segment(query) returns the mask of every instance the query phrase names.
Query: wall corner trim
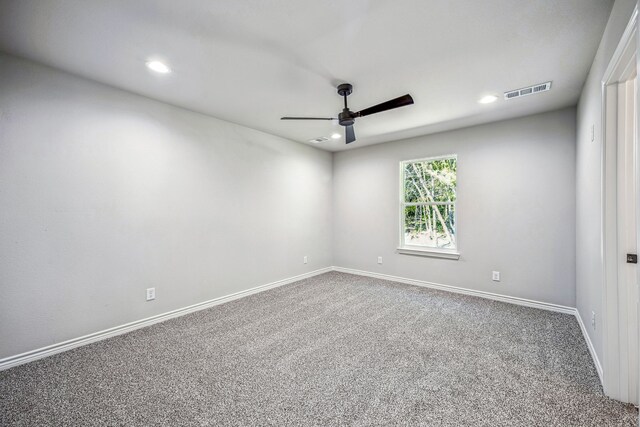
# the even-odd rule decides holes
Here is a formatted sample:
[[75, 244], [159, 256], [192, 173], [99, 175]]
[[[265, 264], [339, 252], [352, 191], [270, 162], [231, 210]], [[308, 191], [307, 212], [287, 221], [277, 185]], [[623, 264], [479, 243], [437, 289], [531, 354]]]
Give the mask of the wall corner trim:
[[174, 318], [205, 309], [271, 289], [332, 271], [332, 266], [320, 269], [255, 287], [174, 310], [107, 329], [30, 351], [0, 359], [0, 371], [24, 364], [56, 354], [142, 328]]
[[585, 325], [578, 310], [576, 308], [575, 316], [581, 329], [583, 335], [587, 345], [588, 349], [593, 361], [601, 383], [604, 387], [603, 376], [603, 368], [596, 353], [595, 348], [589, 336]]

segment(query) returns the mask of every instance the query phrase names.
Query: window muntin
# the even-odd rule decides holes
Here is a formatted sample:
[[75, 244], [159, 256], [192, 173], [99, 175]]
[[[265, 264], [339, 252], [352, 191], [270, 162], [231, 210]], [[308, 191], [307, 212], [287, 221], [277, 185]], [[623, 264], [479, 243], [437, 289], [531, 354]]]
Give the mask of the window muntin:
[[401, 162], [401, 180], [402, 190], [400, 207], [401, 237], [400, 247], [411, 248], [427, 250], [448, 250], [453, 251], [457, 250], [456, 233], [456, 199], [457, 157], [453, 155], [433, 158], [405, 161]]

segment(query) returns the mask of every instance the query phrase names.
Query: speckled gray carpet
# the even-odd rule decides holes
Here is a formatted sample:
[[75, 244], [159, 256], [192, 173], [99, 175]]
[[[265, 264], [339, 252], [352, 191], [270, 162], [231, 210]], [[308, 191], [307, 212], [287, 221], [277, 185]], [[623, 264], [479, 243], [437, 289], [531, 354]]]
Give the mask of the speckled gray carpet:
[[1, 372], [0, 377], [0, 424], [4, 426], [216, 426], [235, 425], [310, 426], [315, 425], [516, 426], [635, 426], [636, 409], [605, 398], [577, 322], [572, 316], [335, 272], [288, 285]]

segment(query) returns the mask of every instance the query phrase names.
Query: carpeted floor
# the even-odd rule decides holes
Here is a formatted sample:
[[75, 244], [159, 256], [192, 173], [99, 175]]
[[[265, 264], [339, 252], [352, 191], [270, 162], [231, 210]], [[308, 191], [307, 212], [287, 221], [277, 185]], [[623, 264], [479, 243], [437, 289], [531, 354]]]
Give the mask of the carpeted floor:
[[331, 272], [24, 365], [0, 373], [0, 425], [5, 426], [220, 426], [233, 425], [312, 426], [316, 425], [497, 426], [634, 426], [638, 411], [604, 396], [577, 321], [572, 316], [341, 273]]

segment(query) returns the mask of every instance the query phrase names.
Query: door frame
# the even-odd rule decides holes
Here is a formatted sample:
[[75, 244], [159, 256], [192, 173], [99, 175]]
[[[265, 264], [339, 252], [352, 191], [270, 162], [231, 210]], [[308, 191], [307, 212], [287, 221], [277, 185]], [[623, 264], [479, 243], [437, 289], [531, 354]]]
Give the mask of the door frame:
[[[638, 387], [640, 378], [629, 379], [628, 358], [627, 310], [621, 306], [620, 294], [627, 289], [620, 288], [627, 285], [618, 283], [618, 250], [617, 217], [618, 211], [617, 186], [618, 172], [617, 168], [618, 120], [619, 114], [625, 114], [618, 107], [618, 83], [626, 81], [630, 77], [632, 70], [637, 69], [640, 58], [638, 51], [640, 44], [638, 40], [638, 5], [637, 5], [603, 76], [602, 82], [602, 127], [601, 168], [601, 219], [601, 246], [603, 274], [602, 301], [603, 368], [602, 379], [605, 395], [628, 403], [630, 382], [634, 387]], [[635, 163], [636, 173], [639, 164], [636, 159]], [[636, 108], [636, 122], [638, 119], [638, 108]]]

